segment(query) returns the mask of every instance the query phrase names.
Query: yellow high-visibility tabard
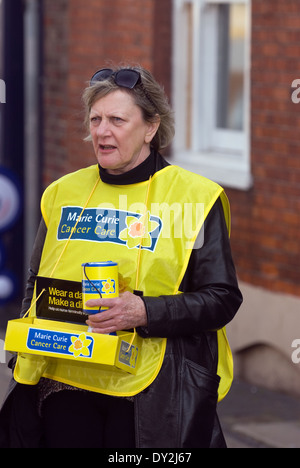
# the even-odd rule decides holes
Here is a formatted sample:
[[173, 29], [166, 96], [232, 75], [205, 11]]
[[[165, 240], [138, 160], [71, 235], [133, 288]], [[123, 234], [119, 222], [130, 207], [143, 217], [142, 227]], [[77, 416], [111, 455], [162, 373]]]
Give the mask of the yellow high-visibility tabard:
[[[179, 287], [186, 271], [193, 248], [200, 248], [200, 231], [207, 216], [217, 199], [221, 197], [228, 228], [230, 232], [230, 210], [228, 200], [222, 188], [213, 182], [176, 166], [166, 166], [147, 181], [135, 184], [117, 186], [104, 183], [100, 180], [98, 166], [94, 165], [63, 177], [49, 186], [43, 194], [41, 205], [42, 214], [47, 227], [47, 233], [42, 254], [38, 275], [81, 282], [81, 264], [88, 262], [101, 262], [110, 260], [119, 263], [120, 290], [140, 290], [146, 296], [155, 296], [180, 294]], [[30, 385], [30, 375], [45, 377], [96, 392], [119, 396], [133, 396], [149, 386], [157, 376], [162, 365], [167, 342], [166, 338], [148, 338], [142, 340], [138, 369], [135, 375], [113, 367], [56, 359], [48, 360], [42, 356], [19, 355], [15, 371], [16, 380]], [[218, 372], [220, 376], [219, 399], [223, 398], [229, 389], [232, 381], [232, 357], [224, 329], [218, 331], [219, 347], [219, 363]], [[35, 316], [34, 301], [29, 315]]]

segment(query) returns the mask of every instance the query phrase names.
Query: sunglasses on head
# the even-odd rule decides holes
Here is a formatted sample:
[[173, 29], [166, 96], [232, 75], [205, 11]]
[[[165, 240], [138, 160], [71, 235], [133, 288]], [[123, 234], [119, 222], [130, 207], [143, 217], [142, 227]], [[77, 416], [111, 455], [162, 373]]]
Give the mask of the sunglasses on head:
[[115, 82], [118, 86], [127, 88], [128, 89], [134, 89], [138, 85], [140, 85], [145, 95], [156, 110], [156, 106], [153, 101], [150, 95], [145, 88], [142, 81], [141, 74], [137, 71], [133, 69], [122, 69], [116, 72], [111, 69], [101, 69], [96, 72], [92, 77], [90, 81], [90, 86], [94, 85], [95, 83], [107, 80], [113, 78]]

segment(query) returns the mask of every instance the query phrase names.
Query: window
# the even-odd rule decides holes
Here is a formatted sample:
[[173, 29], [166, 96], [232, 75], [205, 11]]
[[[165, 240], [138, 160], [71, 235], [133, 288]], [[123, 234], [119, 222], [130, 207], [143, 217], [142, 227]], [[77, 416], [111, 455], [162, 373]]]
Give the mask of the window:
[[217, 128], [240, 131], [244, 128], [244, 94], [245, 79], [244, 74], [245, 52], [245, 17], [246, 9], [245, 4], [227, 4], [219, 4], [217, 15], [218, 33], [217, 56], [217, 105], [216, 112]]
[[251, 185], [249, 136], [250, 126], [250, 0], [174, 0], [174, 68], [173, 72], [174, 94], [174, 104], [176, 116], [176, 133], [174, 145], [174, 158], [176, 163], [193, 171], [201, 174], [226, 186], [244, 189], [248, 189]]

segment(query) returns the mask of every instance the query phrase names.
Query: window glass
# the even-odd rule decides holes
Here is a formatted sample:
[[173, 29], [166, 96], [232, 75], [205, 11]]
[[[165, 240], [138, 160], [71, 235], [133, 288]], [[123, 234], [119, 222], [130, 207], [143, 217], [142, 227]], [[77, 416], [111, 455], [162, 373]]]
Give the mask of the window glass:
[[240, 131], [244, 130], [244, 93], [245, 81], [244, 77], [245, 59], [246, 21], [246, 8], [245, 4], [232, 3], [234, 4], [220, 4], [218, 7], [218, 54], [217, 58], [218, 62], [217, 73], [217, 101], [216, 118], [217, 128]]

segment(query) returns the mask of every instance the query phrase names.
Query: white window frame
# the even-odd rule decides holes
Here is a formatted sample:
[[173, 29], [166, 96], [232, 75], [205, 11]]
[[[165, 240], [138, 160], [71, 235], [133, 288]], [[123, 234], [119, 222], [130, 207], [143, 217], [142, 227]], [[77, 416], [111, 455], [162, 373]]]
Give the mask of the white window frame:
[[[174, 0], [173, 17], [174, 32], [173, 43], [174, 47], [173, 66], [173, 106], [175, 111], [176, 125], [176, 133], [174, 141], [172, 162], [215, 181], [225, 186], [245, 190], [249, 189], [252, 185], [250, 153], [250, 71], [251, 23], [251, 0]], [[245, 61], [244, 112], [244, 131], [237, 131], [217, 129], [214, 122], [217, 96], [217, 85], [213, 77], [217, 77], [217, 58], [216, 29], [217, 11], [214, 5], [222, 3], [245, 3], [248, 9], [246, 29]]]

